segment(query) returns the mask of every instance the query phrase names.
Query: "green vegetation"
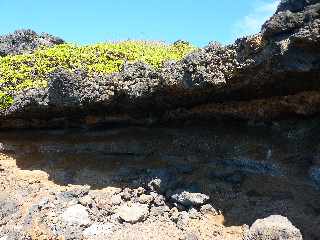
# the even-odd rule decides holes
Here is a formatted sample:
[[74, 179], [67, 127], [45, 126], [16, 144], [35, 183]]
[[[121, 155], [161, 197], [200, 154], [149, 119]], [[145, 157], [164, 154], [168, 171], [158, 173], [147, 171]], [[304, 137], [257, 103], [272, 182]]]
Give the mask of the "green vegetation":
[[125, 61], [133, 62], [136, 61], [142, 61], [147, 63], [156, 68], [160, 68], [165, 60], [179, 60], [187, 54], [194, 50], [194, 47], [187, 43], [180, 41], [172, 45], [167, 45], [157, 42], [133, 41], [124, 41], [115, 43], [104, 43], [86, 46], [79, 46], [68, 44], [58, 45], [51, 48], [39, 49], [32, 54], [28, 54], [0, 57], [0, 109], [6, 108], [13, 103], [12, 93], [23, 89], [44, 87], [47, 85], [48, 75], [57, 68], [64, 68], [73, 71], [77, 69], [85, 69], [89, 74], [96, 73], [102, 73], [106, 74], [118, 72]]

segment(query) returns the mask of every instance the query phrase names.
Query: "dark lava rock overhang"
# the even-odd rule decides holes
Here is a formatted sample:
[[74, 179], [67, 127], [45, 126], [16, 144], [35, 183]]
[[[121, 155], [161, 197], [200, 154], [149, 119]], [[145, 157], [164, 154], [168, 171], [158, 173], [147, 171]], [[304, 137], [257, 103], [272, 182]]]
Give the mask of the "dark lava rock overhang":
[[[276, 12], [263, 26], [259, 34], [239, 39], [232, 45], [224, 46], [217, 43], [213, 43], [188, 55], [179, 62], [166, 62], [163, 67], [157, 70], [142, 62], [125, 64], [120, 72], [89, 80], [84, 72], [70, 73], [60, 68], [51, 74], [47, 89], [31, 89], [17, 93], [14, 99], [14, 104], [0, 115], [0, 128], [59, 127], [110, 123], [138, 123], [142, 124], [159, 123], [167, 123], [179, 121], [205, 119], [210, 121], [214, 119], [235, 119], [267, 121], [277, 119], [286, 119], [295, 116], [311, 116], [320, 113], [320, 0], [282, 0]], [[63, 43], [61, 39], [46, 35], [37, 36], [32, 31], [27, 34], [18, 33], [0, 38], [0, 55], [15, 54], [33, 51], [39, 45], [51, 45]], [[16, 45], [5, 44], [9, 38], [17, 38]], [[6, 50], [3, 46], [10, 46]]]

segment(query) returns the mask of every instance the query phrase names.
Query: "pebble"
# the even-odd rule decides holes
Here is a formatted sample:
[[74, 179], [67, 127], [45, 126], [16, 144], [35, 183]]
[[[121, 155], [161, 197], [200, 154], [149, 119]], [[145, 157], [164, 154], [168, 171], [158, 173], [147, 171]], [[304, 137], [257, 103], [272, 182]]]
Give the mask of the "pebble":
[[168, 206], [164, 205], [165, 206], [155, 206], [150, 209], [150, 215], [158, 217], [159, 216], [163, 216], [168, 215], [169, 211], [170, 213], [170, 208]]
[[154, 199], [155, 198], [151, 195], [143, 194], [139, 197], [138, 201], [139, 203], [144, 204], [150, 204]]
[[152, 180], [148, 183], [148, 186], [151, 191], [160, 192], [161, 190], [161, 186], [162, 180], [160, 178], [156, 178]]
[[179, 216], [179, 210], [175, 207], [173, 207], [170, 211], [170, 218], [173, 222], [177, 223]]
[[43, 198], [39, 201], [38, 206], [39, 209], [42, 209], [49, 203], [49, 199], [46, 197]]
[[140, 187], [135, 190], [137, 196], [139, 196], [145, 193], [145, 189], [142, 187]]
[[91, 205], [93, 202], [93, 201], [90, 195], [86, 195], [84, 196], [80, 198], [79, 197], [79, 201], [82, 205], [87, 206]]
[[182, 211], [181, 213], [180, 211], [177, 221], [177, 227], [182, 230], [185, 229], [186, 225], [187, 226], [190, 219], [188, 213], [186, 211]]
[[83, 206], [79, 204], [78, 204], [68, 207], [62, 215], [62, 218], [64, 222], [70, 225], [75, 225], [86, 226], [90, 224], [91, 222], [87, 209]]
[[143, 221], [147, 218], [149, 214], [149, 210], [148, 205], [144, 204], [137, 203], [133, 203], [131, 204], [126, 204], [119, 207], [115, 212], [123, 221], [130, 223], [136, 223], [142, 221]]
[[122, 198], [120, 194], [115, 194], [117, 195], [113, 195], [110, 200], [110, 204], [113, 206], [119, 205], [123, 203], [123, 202]]
[[196, 206], [200, 206], [204, 204], [210, 199], [209, 196], [206, 195], [201, 193], [193, 193], [185, 191], [179, 191], [171, 195], [171, 199], [187, 207]]
[[206, 204], [202, 206], [201, 205], [200, 212], [203, 214], [209, 213], [211, 214], [215, 216], [215, 215], [219, 215], [218, 211], [210, 204]]
[[188, 214], [191, 219], [199, 219], [200, 218], [200, 214], [195, 208], [191, 208], [190, 210], [189, 208]]
[[164, 196], [156, 193], [155, 192], [151, 192], [150, 195], [154, 198], [153, 203], [157, 206], [161, 206], [165, 205], [165, 200], [166, 200]]
[[133, 194], [132, 196], [133, 192], [132, 189], [128, 188], [126, 188], [122, 191], [121, 195], [123, 200], [128, 201], [132, 198]]

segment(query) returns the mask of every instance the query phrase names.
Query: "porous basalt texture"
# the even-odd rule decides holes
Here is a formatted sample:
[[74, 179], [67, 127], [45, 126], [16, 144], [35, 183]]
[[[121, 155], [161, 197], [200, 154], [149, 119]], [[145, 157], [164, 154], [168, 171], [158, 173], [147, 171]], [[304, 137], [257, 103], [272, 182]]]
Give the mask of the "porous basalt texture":
[[156, 69], [143, 62], [125, 63], [120, 72], [109, 74], [95, 74], [89, 77], [87, 72], [82, 70], [71, 72], [65, 69], [57, 69], [49, 75], [48, 87], [41, 89], [30, 89], [15, 93], [12, 106], [1, 113], [0, 128], [82, 126], [122, 122], [146, 125], [157, 123], [170, 123], [182, 120], [190, 120], [237, 119], [266, 121], [296, 117], [309, 117], [319, 113], [320, 43], [320, 1], [282, 0], [274, 15], [262, 26], [261, 33], [239, 39], [233, 45], [223, 46], [217, 43], [211, 43], [205, 48], [196, 50], [179, 61], [168, 61], [160, 68]]
[[44, 33], [39, 35], [35, 32], [31, 30], [18, 30], [11, 34], [0, 36], [0, 56], [15, 55], [20, 54], [31, 53], [35, 50], [40, 47], [50, 47], [55, 45], [64, 43], [63, 39]]

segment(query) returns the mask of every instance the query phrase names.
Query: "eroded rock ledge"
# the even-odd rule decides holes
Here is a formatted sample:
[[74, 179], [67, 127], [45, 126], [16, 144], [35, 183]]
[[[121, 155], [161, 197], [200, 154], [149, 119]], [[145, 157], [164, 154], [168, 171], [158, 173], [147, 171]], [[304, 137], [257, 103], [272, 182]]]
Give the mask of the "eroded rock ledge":
[[61, 69], [51, 74], [47, 89], [33, 89], [17, 93], [15, 97], [13, 106], [1, 114], [0, 128], [78, 127], [84, 125], [101, 125], [111, 123], [142, 124], [167, 123], [184, 120], [242, 119], [247, 120], [263, 120], [286, 119], [299, 116], [305, 117], [319, 114], [320, 62], [320, 1], [282, 0], [276, 12], [262, 27], [261, 33], [240, 39], [233, 44], [225, 47], [215, 43], [210, 44], [205, 48], [197, 50], [178, 62], [167, 62], [162, 69], [156, 70], [141, 62], [125, 64], [121, 72], [105, 76], [97, 76], [93, 81], [88, 79], [86, 73], [80, 71], [72, 74]]

